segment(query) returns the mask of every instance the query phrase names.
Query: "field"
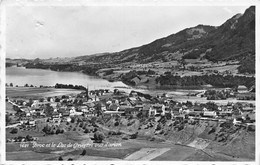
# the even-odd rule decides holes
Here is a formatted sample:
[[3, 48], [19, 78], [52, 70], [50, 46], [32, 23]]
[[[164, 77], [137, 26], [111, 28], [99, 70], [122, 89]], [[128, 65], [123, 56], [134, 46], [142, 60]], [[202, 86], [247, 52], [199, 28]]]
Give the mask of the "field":
[[76, 94], [82, 92], [81, 90], [67, 89], [48, 88], [43, 88], [27, 87], [6, 87], [6, 94], [8, 97], [17, 98], [33, 98], [38, 99], [44, 97], [48, 97], [59, 96], [69, 94]]

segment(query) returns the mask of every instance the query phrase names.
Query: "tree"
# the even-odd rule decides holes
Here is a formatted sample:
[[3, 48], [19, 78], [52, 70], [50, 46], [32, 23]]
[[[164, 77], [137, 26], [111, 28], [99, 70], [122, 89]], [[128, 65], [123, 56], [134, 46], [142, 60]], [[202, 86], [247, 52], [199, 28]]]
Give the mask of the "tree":
[[89, 133], [90, 132], [88, 128], [86, 128], [84, 132], [85, 133]]
[[136, 139], [138, 134], [138, 132], [135, 133], [131, 135], [130, 134], [130, 139]]
[[61, 156], [57, 159], [60, 161], [63, 161], [63, 158]]
[[105, 138], [105, 136], [103, 132], [98, 131], [94, 133], [94, 138], [95, 142], [99, 143], [103, 143], [102, 142]]
[[56, 131], [56, 135], [57, 134], [61, 133], [60, 129], [57, 129]]
[[13, 87], [13, 83], [10, 83], [10, 87]]
[[42, 131], [47, 134], [50, 134], [51, 132], [51, 127], [47, 125], [43, 128], [43, 130]]
[[30, 106], [33, 104], [33, 100], [34, 99], [30, 98], [28, 103], [25, 105]]
[[13, 128], [10, 133], [14, 134], [18, 133], [18, 129], [17, 128]]
[[183, 68], [183, 72], [185, 69], [185, 65], [186, 67], [187, 63], [184, 58], [181, 58], [181, 59], [177, 61]]
[[46, 115], [46, 116], [50, 116], [52, 114], [53, 110], [54, 110], [52, 106], [51, 107], [49, 103], [45, 105], [45, 110], [44, 111]]
[[82, 156], [86, 155], [86, 151], [85, 148], [81, 154]]
[[8, 125], [11, 121], [12, 120], [9, 114], [6, 114], [6, 125]]
[[55, 100], [55, 102], [60, 102], [60, 98], [56, 97]]
[[24, 87], [29, 87], [29, 85], [27, 84], [25, 84]]
[[40, 98], [39, 101], [40, 102], [44, 102], [44, 98]]
[[101, 103], [99, 103], [95, 105], [95, 107], [97, 115], [98, 116], [102, 115], [102, 112], [101, 108], [101, 106], [102, 108]]
[[26, 138], [26, 141], [33, 141], [33, 137], [29, 135], [28, 135], [24, 138]]

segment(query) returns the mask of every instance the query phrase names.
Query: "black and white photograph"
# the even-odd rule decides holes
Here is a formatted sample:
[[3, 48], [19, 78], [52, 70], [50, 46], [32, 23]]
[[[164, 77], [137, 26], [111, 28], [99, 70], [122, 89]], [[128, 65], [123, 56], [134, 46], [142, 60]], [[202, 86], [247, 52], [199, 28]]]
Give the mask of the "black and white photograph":
[[112, 161], [131, 164], [140, 161], [192, 163], [208, 162], [212, 164], [221, 163], [235, 163], [255, 164], [259, 163], [257, 124], [256, 81], [257, 66], [256, 49], [256, 35], [258, 3], [230, 3], [226, 4], [202, 3], [171, 3], [167, 5], [163, 3], [142, 1], [110, 3], [79, 3], [72, 1], [65, 5], [62, 1], [53, 4], [48, 1], [21, 1], [12, 4], [7, 3], [1, 4], [1, 62], [1, 88], [2, 92], [1, 113], [1, 158], [5, 162], [32, 162], [37, 161], [45, 164], [54, 162], [59, 163], [70, 161], [74, 163], [88, 161], [107, 162]]

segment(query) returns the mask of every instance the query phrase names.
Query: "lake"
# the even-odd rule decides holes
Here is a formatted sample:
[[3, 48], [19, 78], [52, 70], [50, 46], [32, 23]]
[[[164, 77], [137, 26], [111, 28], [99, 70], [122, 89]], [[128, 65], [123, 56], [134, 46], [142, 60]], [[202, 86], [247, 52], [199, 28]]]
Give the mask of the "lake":
[[89, 89], [97, 89], [106, 88], [111, 89], [118, 86], [123, 87], [129, 87], [123, 83], [119, 81], [115, 82], [110, 82], [101, 78], [93, 76], [89, 76], [85, 74], [78, 72], [60, 72], [48, 70], [40, 69], [27, 69], [24, 67], [7, 67], [6, 70], [6, 83], [11, 84], [9, 83], [13, 83], [14, 86], [18, 85], [19, 86], [24, 86], [25, 84], [37, 86], [43, 85], [44, 86], [53, 86], [57, 83], [65, 84], [82, 85], [86, 87], [89, 87]]

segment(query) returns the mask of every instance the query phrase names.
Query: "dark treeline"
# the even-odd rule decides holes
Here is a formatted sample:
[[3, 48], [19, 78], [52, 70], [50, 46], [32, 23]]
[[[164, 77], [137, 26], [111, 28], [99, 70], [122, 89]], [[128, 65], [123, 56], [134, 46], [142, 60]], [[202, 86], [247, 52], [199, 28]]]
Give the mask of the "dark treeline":
[[33, 63], [29, 63], [25, 65], [26, 68], [30, 68], [45, 69], [49, 69], [55, 71], [60, 71], [77, 72], [81, 71], [85, 74], [92, 75], [97, 75], [96, 72], [98, 70], [102, 67], [105, 67], [98, 64], [85, 65], [69, 64], [51, 64]]
[[6, 67], [10, 67], [16, 64], [6, 62]]
[[84, 86], [80, 85], [75, 85], [75, 86], [71, 84], [67, 85], [69, 84], [60, 84], [56, 83], [55, 88], [60, 88], [71, 89], [86, 90], [86, 88]]
[[213, 75], [193, 76], [188, 76], [182, 77], [178, 76], [174, 76], [170, 74], [166, 74], [168, 75], [162, 75], [156, 79], [156, 83], [158, 83], [161, 85], [167, 85], [186, 86], [199, 86], [203, 85], [210, 84], [215, 87], [221, 87], [226, 88], [224, 87], [229, 87], [231, 88], [236, 87], [239, 85], [244, 85], [248, 87], [249, 88], [255, 84], [255, 77], [237, 76], [229, 75], [225, 76], [221, 75]]
[[151, 75], [155, 74], [155, 71], [149, 69], [148, 71], [139, 71], [133, 70], [121, 76], [121, 81], [126, 84], [129, 85], [134, 85], [132, 86], [136, 85], [136, 84], [132, 82], [132, 79], [136, 77], [139, 79], [141, 79], [140, 76], [141, 75]]
[[249, 57], [251, 56], [247, 57], [239, 63], [241, 64], [238, 68], [239, 73], [246, 73], [255, 74], [255, 56]]
[[143, 70], [139, 70], [135, 72], [139, 75], [152, 75], [156, 74], [155, 71], [149, 69], [148, 71]]

